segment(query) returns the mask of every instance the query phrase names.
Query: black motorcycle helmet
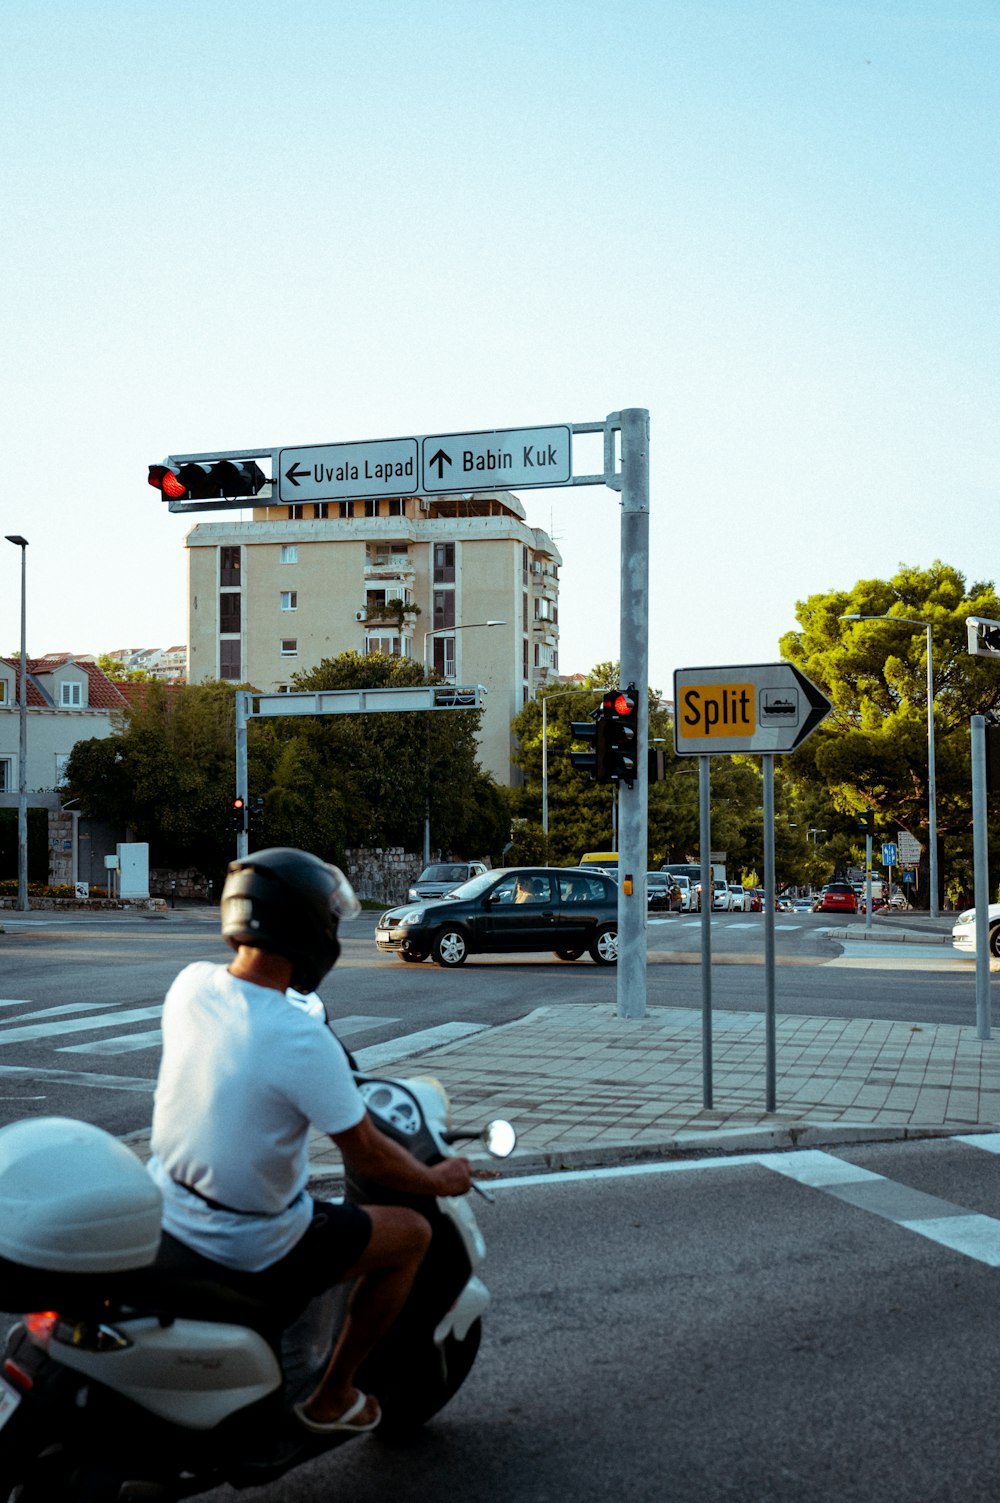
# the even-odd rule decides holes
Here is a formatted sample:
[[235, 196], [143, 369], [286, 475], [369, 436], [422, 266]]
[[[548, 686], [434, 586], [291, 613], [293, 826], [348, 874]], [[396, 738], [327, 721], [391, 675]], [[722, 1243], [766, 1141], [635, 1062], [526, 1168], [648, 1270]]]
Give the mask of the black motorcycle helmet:
[[355, 917], [361, 907], [343, 872], [310, 853], [292, 848], [270, 848], [230, 863], [221, 898], [221, 931], [234, 950], [242, 944], [284, 956], [293, 962], [292, 987], [303, 993], [312, 992], [339, 957], [338, 925], [341, 917]]

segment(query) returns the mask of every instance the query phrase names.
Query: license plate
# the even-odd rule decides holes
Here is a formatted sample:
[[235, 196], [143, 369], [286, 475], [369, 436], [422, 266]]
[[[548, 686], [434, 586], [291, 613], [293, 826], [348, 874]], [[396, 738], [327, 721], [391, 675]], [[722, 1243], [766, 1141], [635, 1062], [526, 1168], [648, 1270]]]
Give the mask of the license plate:
[[0, 1430], [5, 1425], [18, 1407], [21, 1401], [21, 1395], [3, 1379], [0, 1377]]

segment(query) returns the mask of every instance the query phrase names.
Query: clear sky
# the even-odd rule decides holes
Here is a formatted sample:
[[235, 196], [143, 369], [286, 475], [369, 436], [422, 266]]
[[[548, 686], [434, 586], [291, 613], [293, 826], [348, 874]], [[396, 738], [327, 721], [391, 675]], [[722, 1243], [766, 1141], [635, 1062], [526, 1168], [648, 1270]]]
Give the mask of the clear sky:
[[[185, 517], [173, 517], [146, 482], [146, 466], [167, 454], [595, 420], [628, 405], [651, 410], [651, 682], [668, 691], [674, 667], [771, 661], [802, 597], [940, 557], [975, 579], [998, 580], [1000, 8], [990, 0], [314, 0], [6, 0], [0, 17], [2, 529], [28, 537], [29, 652], [169, 645], [186, 640]], [[618, 499], [610, 490], [523, 492], [530, 521], [553, 532], [563, 556], [560, 671], [584, 670], [618, 652]], [[0, 652], [19, 642], [19, 550], [0, 542]]]

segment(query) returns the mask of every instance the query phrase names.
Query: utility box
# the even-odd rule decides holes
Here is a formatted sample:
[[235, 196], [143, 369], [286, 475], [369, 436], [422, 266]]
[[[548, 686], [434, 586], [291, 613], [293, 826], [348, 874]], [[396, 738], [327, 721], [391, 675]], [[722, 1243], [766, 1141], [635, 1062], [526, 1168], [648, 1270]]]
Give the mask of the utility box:
[[135, 843], [119, 843], [117, 847], [119, 890], [119, 899], [149, 899], [149, 843]]

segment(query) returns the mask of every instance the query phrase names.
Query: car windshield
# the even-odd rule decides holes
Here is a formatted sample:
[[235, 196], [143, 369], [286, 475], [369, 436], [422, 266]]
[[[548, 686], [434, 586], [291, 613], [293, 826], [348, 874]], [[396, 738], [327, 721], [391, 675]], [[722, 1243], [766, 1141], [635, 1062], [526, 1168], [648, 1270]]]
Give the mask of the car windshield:
[[451, 896], [465, 900], [475, 898], [491, 887], [498, 877], [498, 871], [491, 871], [482, 873], [455, 887]]
[[430, 866], [423, 871], [418, 879], [419, 882], [449, 883], [454, 884], [464, 881], [468, 874], [468, 864], [439, 864]]

